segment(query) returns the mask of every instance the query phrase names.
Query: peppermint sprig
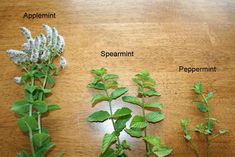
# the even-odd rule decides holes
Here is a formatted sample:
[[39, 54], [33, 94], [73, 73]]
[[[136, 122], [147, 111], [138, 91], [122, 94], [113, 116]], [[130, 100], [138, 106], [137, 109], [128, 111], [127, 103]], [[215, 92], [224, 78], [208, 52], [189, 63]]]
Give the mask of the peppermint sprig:
[[[47, 35], [41, 34], [33, 38], [30, 31], [24, 27], [21, 28], [21, 32], [23, 33], [25, 40], [22, 50], [12, 50], [14, 49], [7, 50], [7, 53], [15, 64], [20, 67], [23, 72], [22, 76], [15, 77], [16, 83], [23, 85], [24, 89], [24, 98], [16, 101], [12, 104], [11, 109], [19, 118], [17, 122], [18, 126], [22, 132], [28, 135], [31, 148], [31, 153], [27, 152], [24, 150], [20, 151], [17, 155], [19, 157], [44, 157], [55, 145], [52, 141], [48, 131], [43, 124], [42, 119], [43, 117], [47, 116], [50, 111], [56, 110], [61, 108], [56, 104], [47, 104], [45, 101], [46, 98], [51, 95], [51, 88], [53, 88], [55, 84], [54, 76], [57, 76], [59, 71], [65, 68], [66, 64], [65, 58], [61, 56], [65, 46], [64, 38], [57, 32], [56, 28], [52, 28], [47, 25], [43, 25]], [[60, 65], [57, 67], [54, 61], [60, 55]], [[64, 154], [60, 152], [57, 156], [61, 156]]]
[[[135, 115], [130, 124], [130, 128], [125, 129], [125, 130], [130, 136], [138, 138], [142, 138], [145, 142], [146, 148], [146, 156], [148, 157], [152, 154], [153, 154], [159, 157], [163, 157], [168, 155], [171, 154], [172, 150], [171, 148], [161, 143], [160, 137], [156, 136], [148, 135], [147, 130], [149, 123], [157, 123], [163, 120], [164, 116], [162, 112], [163, 106], [160, 102], [146, 102], [146, 97], [151, 97], [160, 96], [160, 94], [155, 88], [155, 84], [156, 86], [155, 80], [151, 78], [149, 73], [145, 71], [143, 71], [138, 74], [137, 73], [133, 79], [132, 79], [136, 84], [138, 88], [138, 95], [136, 96], [124, 96], [122, 97], [123, 101], [137, 106], [140, 107], [141, 111], [142, 111], [142, 115]], [[150, 112], [146, 112], [146, 110], [158, 110], [156, 111]]]
[[105, 134], [103, 139], [102, 146], [102, 151], [100, 155], [100, 157], [124, 157], [126, 156], [125, 151], [131, 147], [127, 144], [126, 140], [121, 141], [120, 138], [120, 134], [122, 130], [126, 128], [126, 124], [131, 117], [131, 112], [132, 112], [129, 108], [125, 107], [120, 108], [115, 111], [113, 111], [113, 106], [112, 102], [120, 97], [125, 94], [128, 90], [126, 87], [119, 87], [118, 89], [118, 83], [116, 80], [119, 76], [115, 74], [107, 74], [107, 69], [103, 68], [98, 69], [90, 71], [94, 74], [94, 78], [92, 82], [88, 84], [88, 87], [91, 88], [102, 91], [92, 96], [91, 102], [93, 107], [97, 104], [106, 101], [109, 109], [108, 111], [101, 110], [93, 113], [89, 116], [87, 120], [90, 122], [103, 122], [109, 119], [112, 123], [113, 128], [113, 132]]
[[218, 123], [218, 120], [212, 116], [211, 111], [211, 106], [209, 105], [209, 101], [214, 97], [214, 93], [213, 92], [209, 92], [206, 94], [205, 95], [203, 84], [200, 82], [194, 84], [193, 88], [192, 88], [195, 93], [197, 98], [194, 102], [197, 102], [197, 109], [201, 112], [205, 114], [205, 120], [201, 123], [198, 124], [194, 129], [190, 129], [189, 124], [189, 120], [185, 119], [181, 120], [181, 124], [183, 131], [185, 140], [188, 141], [192, 149], [194, 150], [195, 156], [199, 157], [200, 155], [198, 150], [195, 145], [194, 146], [193, 140], [190, 134], [191, 130], [195, 130], [193, 131], [204, 136], [206, 140], [207, 144], [207, 157], [210, 157], [211, 155], [211, 142], [216, 138], [227, 133], [229, 131], [226, 129], [219, 130], [217, 133], [214, 133], [214, 128], [216, 123]]

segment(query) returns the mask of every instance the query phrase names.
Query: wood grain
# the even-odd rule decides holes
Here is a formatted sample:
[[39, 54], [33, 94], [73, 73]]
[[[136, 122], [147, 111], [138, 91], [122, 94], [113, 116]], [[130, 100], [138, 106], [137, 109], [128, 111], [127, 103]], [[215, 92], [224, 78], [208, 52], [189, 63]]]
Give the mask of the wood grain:
[[[99, 1], [91, 0], [31, 1], [1, 0], [0, 13], [0, 68], [0, 142], [0, 157], [14, 157], [19, 150], [23, 149], [28, 150], [29, 146], [27, 137], [21, 133], [16, 124], [17, 119], [10, 110], [10, 104], [15, 100], [23, 97], [22, 86], [15, 84], [13, 78], [21, 74], [19, 70], [9, 59], [4, 51], [10, 48], [19, 49], [23, 40], [18, 28], [25, 26], [32, 30], [34, 35], [42, 31], [42, 24], [46, 23], [57, 28], [64, 37], [66, 42], [66, 48], [64, 55], [68, 61], [68, 67], [56, 79], [56, 85], [53, 91], [53, 95], [46, 101], [60, 104], [61, 110], [53, 112], [43, 120], [43, 126], [49, 129], [52, 137], [57, 146], [48, 156], [54, 156], [60, 150], [64, 150], [67, 157], [96, 157], [101, 150], [100, 146], [104, 133], [112, 129], [110, 122], [99, 124], [91, 124], [86, 121], [86, 117], [94, 111], [108, 108], [105, 103], [92, 108], [89, 100], [94, 91], [85, 87], [92, 77], [89, 71], [94, 68], [105, 67], [111, 72], [120, 75], [120, 86], [128, 86], [130, 95], [136, 94], [136, 88], [130, 78], [143, 69], [148, 70], [156, 80], [162, 95], [160, 100], [164, 105], [164, 113], [166, 118], [163, 122], [151, 126], [148, 132], [154, 135], [159, 135], [164, 143], [174, 148], [172, 157], [190, 157], [194, 154], [184, 141], [179, 123], [180, 119], [185, 118], [191, 119], [193, 125], [199, 123], [203, 118], [202, 114], [198, 112], [191, 102], [194, 97], [191, 87], [195, 81], [202, 81], [209, 90], [216, 92], [216, 96], [211, 103], [213, 116], [218, 118], [220, 123], [216, 126], [216, 130], [226, 127], [230, 130], [229, 134], [214, 141], [212, 145], [212, 157], [230, 157], [235, 156], [235, 103], [234, 99], [235, 95], [235, 7], [234, 0], [160, 0], [103, 0]], [[178, 72], [178, 65], [187, 66], [217, 66], [217, 73], [199, 73], [191, 74]], [[142, 141], [134, 139], [123, 133], [121, 138], [125, 138], [131, 143], [133, 151], [127, 153], [131, 157], [144, 157], [145, 148]], [[136, 56], [129, 58], [100, 58], [100, 50], [111, 51], [134, 51]], [[25, 12], [56, 12], [57, 19], [45, 19], [29, 20], [21, 18]], [[206, 153], [204, 140], [199, 137], [194, 138], [204, 157]], [[129, 106], [137, 113], [138, 109], [117, 100], [114, 105], [115, 109], [121, 106]]]

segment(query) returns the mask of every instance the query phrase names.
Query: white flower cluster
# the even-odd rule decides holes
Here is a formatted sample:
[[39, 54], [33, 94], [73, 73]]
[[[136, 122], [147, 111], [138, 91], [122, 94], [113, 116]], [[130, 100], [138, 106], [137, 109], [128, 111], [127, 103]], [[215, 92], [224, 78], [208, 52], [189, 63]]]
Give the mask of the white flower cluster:
[[65, 45], [64, 38], [60, 35], [59, 35], [57, 30], [54, 27], [52, 28], [47, 25], [43, 25], [44, 30], [45, 30], [47, 35], [41, 34], [33, 39], [31, 33], [27, 28], [23, 27], [22, 26], [21, 31], [23, 34], [25, 39], [25, 43], [22, 45], [23, 49], [21, 50], [12, 50], [14, 49], [7, 50], [8, 55], [11, 57], [12, 61], [16, 64], [23, 63], [27, 61], [29, 61], [35, 63], [42, 61], [47, 61], [51, 55], [61, 54], [64, 50]]

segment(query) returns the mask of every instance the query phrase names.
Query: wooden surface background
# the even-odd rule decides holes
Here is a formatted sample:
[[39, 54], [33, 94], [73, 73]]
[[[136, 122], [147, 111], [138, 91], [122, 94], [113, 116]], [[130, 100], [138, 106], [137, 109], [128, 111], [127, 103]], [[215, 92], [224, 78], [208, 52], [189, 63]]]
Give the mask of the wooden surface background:
[[[105, 67], [111, 72], [120, 75], [119, 84], [129, 88], [128, 96], [136, 94], [136, 88], [130, 78], [143, 69], [148, 70], [156, 80], [162, 95], [159, 99], [164, 105], [165, 120], [155, 125], [151, 125], [148, 133], [159, 135], [164, 143], [174, 148], [171, 157], [193, 157], [193, 152], [184, 140], [179, 122], [181, 118], [189, 118], [194, 126], [203, 120], [203, 116], [192, 103], [194, 95], [191, 89], [194, 81], [202, 81], [205, 85], [207, 90], [214, 91], [217, 96], [211, 101], [213, 116], [219, 119], [220, 123], [216, 126], [216, 130], [220, 128], [229, 128], [229, 134], [214, 141], [212, 145], [212, 157], [235, 157], [235, 151], [235, 70], [235, 0], [117, 0], [103, 0], [99, 1], [91, 0], [31, 1], [1, 0], [0, 5], [0, 117], [0, 157], [14, 157], [17, 152], [22, 149], [29, 150], [28, 138], [21, 133], [16, 124], [17, 119], [10, 110], [10, 106], [13, 101], [23, 97], [22, 86], [15, 84], [13, 78], [21, 74], [19, 68], [13, 64], [5, 53], [9, 48], [20, 49], [23, 42], [23, 38], [19, 30], [20, 26], [25, 26], [32, 30], [33, 35], [42, 32], [42, 23], [57, 27], [60, 33], [65, 37], [66, 47], [64, 54], [68, 61], [68, 66], [56, 79], [56, 85], [53, 90], [53, 94], [47, 101], [51, 103], [59, 103], [62, 109], [52, 113], [43, 120], [43, 126], [49, 129], [53, 139], [57, 146], [48, 156], [53, 157], [58, 150], [63, 150], [68, 157], [97, 157], [101, 150], [100, 146], [104, 133], [112, 130], [111, 123], [93, 124], [86, 122], [86, 117], [94, 111], [101, 109], [107, 109], [107, 104], [100, 104], [95, 108], [91, 108], [90, 98], [94, 91], [86, 88], [86, 86], [92, 77], [89, 71], [93, 68]], [[178, 65], [187, 66], [217, 66], [217, 73], [199, 73], [191, 74], [178, 72]], [[123, 132], [122, 138], [126, 138], [131, 144], [133, 151], [127, 153], [131, 157], [143, 157], [145, 151], [144, 142], [131, 138]], [[134, 51], [135, 56], [130, 58], [103, 58], [99, 55], [101, 50], [110, 51]], [[25, 12], [31, 13], [40, 12], [56, 12], [56, 19], [42, 19], [30, 20], [21, 18]], [[205, 156], [205, 141], [198, 137], [194, 137], [203, 157]], [[139, 111], [135, 108], [118, 100], [114, 104], [115, 109], [122, 106], [128, 106], [137, 112]]]

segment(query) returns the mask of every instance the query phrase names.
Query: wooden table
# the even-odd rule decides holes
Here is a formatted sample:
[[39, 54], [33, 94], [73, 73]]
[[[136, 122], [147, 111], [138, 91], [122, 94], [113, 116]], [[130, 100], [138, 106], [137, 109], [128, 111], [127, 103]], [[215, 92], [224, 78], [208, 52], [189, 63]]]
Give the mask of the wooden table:
[[[87, 116], [98, 109], [107, 109], [107, 104], [103, 103], [94, 108], [91, 107], [90, 98], [94, 91], [86, 87], [92, 76], [89, 71], [94, 68], [105, 67], [111, 72], [120, 75], [119, 84], [129, 88], [129, 95], [136, 95], [136, 87], [130, 78], [143, 69], [148, 70], [157, 82], [161, 95], [160, 100], [164, 105], [165, 120], [155, 125], [150, 126], [149, 134], [159, 135], [164, 143], [174, 148], [171, 157], [193, 157], [193, 152], [184, 140], [179, 122], [181, 118], [189, 118], [193, 126], [203, 120], [203, 116], [192, 102], [194, 95], [191, 89], [194, 81], [202, 81], [206, 87], [206, 91], [214, 91], [217, 95], [211, 102], [213, 115], [221, 122], [216, 126], [216, 130], [220, 128], [229, 128], [229, 134], [214, 141], [212, 145], [212, 157], [230, 157], [235, 156], [235, 103], [234, 99], [235, 93], [235, 2], [231, 0], [149, 0], [121, 0], [117, 1], [109, 0], [94, 1], [89, 0], [77, 1], [73, 0], [49, 1], [32, 1], [1, 0], [0, 11], [0, 68], [0, 142], [0, 157], [14, 157], [17, 152], [22, 149], [29, 150], [28, 137], [23, 135], [16, 125], [17, 118], [10, 110], [10, 106], [13, 101], [23, 97], [22, 86], [15, 84], [13, 78], [21, 74], [20, 69], [11, 62], [5, 51], [10, 48], [19, 49], [24, 40], [18, 28], [25, 26], [32, 30], [33, 35], [42, 32], [42, 23], [57, 27], [60, 33], [65, 37], [66, 47], [64, 54], [68, 61], [68, 66], [56, 79], [56, 85], [53, 89], [53, 94], [46, 102], [60, 104], [61, 110], [53, 112], [43, 120], [43, 126], [49, 129], [52, 138], [57, 146], [48, 156], [54, 156], [60, 150], [64, 150], [67, 157], [97, 157], [101, 149], [101, 143], [104, 133], [112, 130], [110, 122], [99, 124], [91, 124], [86, 121]], [[127, 153], [131, 157], [144, 157], [145, 147], [141, 140], [131, 138], [123, 132], [122, 138], [126, 138], [131, 144], [133, 151]], [[178, 72], [178, 66], [191, 66], [195, 67], [216, 66], [218, 72], [210, 73], [190, 73]], [[38, 19], [30, 20], [22, 18], [25, 12], [30, 13], [40, 12], [44, 13], [51, 12], [56, 12], [56, 19]], [[134, 51], [134, 57], [105, 58], [100, 56], [101, 50], [108, 51]], [[206, 154], [204, 139], [195, 136], [195, 141], [202, 154]], [[121, 106], [128, 106], [138, 113], [138, 109], [117, 99], [114, 106], [115, 109]]]

